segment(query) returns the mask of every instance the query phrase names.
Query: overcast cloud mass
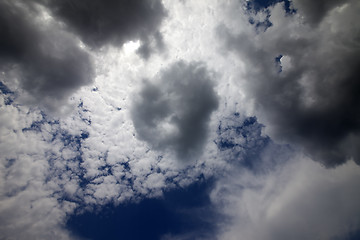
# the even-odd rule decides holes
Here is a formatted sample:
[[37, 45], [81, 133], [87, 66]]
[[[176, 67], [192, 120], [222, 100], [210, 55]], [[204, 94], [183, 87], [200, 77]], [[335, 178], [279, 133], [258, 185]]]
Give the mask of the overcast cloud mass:
[[154, 1], [0, 0], [0, 239], [145, 239], [175, 240], [198, 239], [230, 240], [341, 239], [359, 239], [360, 235], [360, 112], [360, 84], [358, 80], [360, 65], [360, 2], [356, 0], [226, 1]]

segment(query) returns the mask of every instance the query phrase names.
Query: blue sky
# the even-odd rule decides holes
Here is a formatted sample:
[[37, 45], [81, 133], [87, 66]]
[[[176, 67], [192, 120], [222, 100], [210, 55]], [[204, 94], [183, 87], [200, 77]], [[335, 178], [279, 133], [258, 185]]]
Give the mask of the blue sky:
[[115, 0], [71, 1], [44, 0], [14, 1], [0, 1], [0, 184], [0, 239], [103, 239], [206, 240], [358, 239], [360, 231], [360, 173], [359, 68], [360, 62], [358, 13], [360, 4], [357, 0], [225, 1], [119, 1]]
[[119, 238], [126, 239], [158, 239], [166, 234], [178, 234], [194, 232], [198, 237], [209, 238], [216, 232], [216, 225], [214, 219], [219, 217], [211, 206], [210, 200], [208, 195], [211, 185], [211, 181], [200, 180], [198, 182], [186, 187], [165, 192], [163, 197], [159, 199], [145, 199], [138, 203], [127, 203], [117, 206], [110, 204], [102, 207], [99, 211], [93, 212], [89, 212], [79, 215], [75, 215], [70, 218], [67, 223], [70, 229], [84, 237], [92, 239], [115, 239]]

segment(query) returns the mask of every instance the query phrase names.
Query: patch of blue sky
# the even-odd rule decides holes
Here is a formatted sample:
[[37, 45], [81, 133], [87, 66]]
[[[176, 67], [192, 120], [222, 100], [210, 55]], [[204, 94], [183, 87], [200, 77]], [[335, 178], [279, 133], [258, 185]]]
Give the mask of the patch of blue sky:
[[4, 101], [5, 105], [9, 105], [13, 103], [14, 100], [13, 99], [14, 92], [9, 89], [4, 83], [0, 81], [0, 92], [7, 97], [4, 98]]
[[109, 204], [96, 211], [91, 211], [70, 216], [67, 222], [67, 228], [80, 237], [87, 238], [94, 240], [101, 239], [146, 240], [157, 240], [164, 236], [172, 236], [193, 233], [197, 238], [210, 239], [217, 230], [214, 219], [219, 217], [212, 205], [208, 195], [212, 188], [214, 183], [213, 179], [205, 180], [204, 179], [184, 188], [178, 188], [165, 192], [162, 198], [154, 199], [145, 199], [137, 203], [127, 203], [116, 206]]
[[3, 92], [1, 93], [6, 95], [7, 94], [13, 94], [14, 92], [9, 89], [4, 83], [0, 81], [0, 91]]
[[268, 170], [284, 162], [291, 158], [294, 152], [290, 145], [283, 145], [274, 143], [269, 136], [263, 134], [262, 131], [265, 126], [258, 122], [255, 116], [243, 118], [236, 112], [225, 120], [220, 122], [217, 130], [218, 136], [217, 140], [215, 142], [221, 152], [225, 152], [226, 160], [236, 166], [242, 167], [255, 172], [260, 172]]
[[284, 56], [280, 54], [279, 56], [275, 57], [275, 62], [276, 66], [278, 69], [279, 74], [281, 72], [282, 72], [281, 58]]
[[284, 7], [287, 13], [294, 13], [295, 11], [295, 10], [291, 8], [291, 5], [289, 0], [250, 0], [245, 3], [247, 3], [246, 6], [248, 10], [252, 10], [256, 12], [258, 12], [269, 7], [274, 5], [277, 3], [282, 2], [284, 3]]
[[338, 236], [331, 239], [332, 240], [356, 240], [360, 239], [360, 229], [352, 231], [351, 231], [348, 233], [342, 236]]
[[261, 20], [256, 19], [252, 14], [250, 14], [249, 19], [249, 23], [253, 25], [254, 25], [255, 28], [257, 32], [264, 32], [270, 27], [273, 25], [269, 19], [270, 17], [270, 12], [267, 8], [281, 2], [284, 4], [284, 9], [287, 14], [293, 14], [297, 11], [296, 10], [292, 8], [289, 0], [250, 0], [246, 2], [246, 8], [249, 13], [254, 13], [255, 15], [261, 12], [265, 13], [266, 15], [265, 19]]

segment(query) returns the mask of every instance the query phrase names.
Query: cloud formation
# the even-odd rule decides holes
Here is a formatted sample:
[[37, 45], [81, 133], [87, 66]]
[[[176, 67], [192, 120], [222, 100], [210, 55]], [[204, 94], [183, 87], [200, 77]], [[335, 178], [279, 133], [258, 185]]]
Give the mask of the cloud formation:
[[75, 40], [74, 36], [62, 30], [59, 25], [52, 21], [43, 18], [43, 10], [30, 2], [24, 3], [17, 1], [1, 1], [0, 6], [0, 31], [2, 36], [0, 42], [0, 66], [8, 75], [7, 82], [20, 82], [20, 86], [29, 93], [38, 103], [46, 105], [50, 107], [56, 107], [58, 103], [63, 101], [80, 87], [91, 83], [93, 79], [93, 74], [91, 58], [88, 53], [79, 47], [79, 43]]
[[[245, 80], [247, 98], [255, 100], [260, 118], [268, 128], [271, 137], [298, 144], [316, 160], [327, 166], [336, 166], [351, 158], [358, 162], [360, 145], [359, 136], [360, 124], [358, 107], [360, 103], [360, 97], [356, 90], [360, 88], [358, 79], [360, 62], [359, 37], [359, 25], [355, 23], [355, 19], [359, 20], [358, 12], [360, 8], [359, 1], [347, 1], [336, 7], [336, 3], [329, 5], [323, 5], [322, 17], [314, 21], [305, 7], [301, 12], [313, 22], [320, 21], [318, 26], [304, 23], [300, 14], [286, 14], [282, 3], [268, 9], [270, 14], [269, 21], [273, 24], [264, 31], [256, 31], [250, 23], [248, 30], [236, 34], [232, 33], [233, 30], [223, 25], [218, 28], [218, 35], [223, 41], [225, 47], [230, 51], [234, 51], [245, 62], [245, 74], [242, 76]], [[295, 6], [302, 3], [294, 2]]]
[[165, 8], [160, 0], [143, 0], [137, 1], [119, 0], [95, 0], [90, 2], [78, 1], [45, 1], [46, 5], [51, 9], [53, 13], [65, 22], [72, 31], [81, 37], [82, 41], [93, 48], [98, 48], [108, 44], [112, 44], [116, 46], [121, 46], [128, 41], [133, 40], [141, 40], [143, 45], [140, 53], [143, 57], [148, 58], [152, 48], [161, 50], [163, 44], [159, 28], [166, 14]]
[[138, 98], [134, 102], [132, 110], [132, 119], [139, 138], [144, 140], [157, 149], [169, 149], [175, 151], [178, 158], [185, 160], [197, 156], [201, 151], [206, 139], [208, 130], [208, 123], [212, 112], [218, 108], [218, 98], [214, 90], [213, 76], [202, 63], [194, 62], [188, 64], [182, 61], [175, 63], [167, 69], [161, 72], [155, 82], [145, 81]]
[[342, 5], [348, 1], [346, 0], [321, 0], [317, 1], [305, 0], [293, 0], [292, 2], [295, 9], [296, 9], [305, 17], [305, 21], [310, 24], [315, 25], [319, 24], [322, 20], [334, 7]]
[[[168, 232], [163, 239], [240, 239], [316, 239], [343, 238], [352, 232], [359, 233], [359, 168], [351, 160], [343, 163], [348, 156], [357, 159], [359, 140], [357, 106], [359, 98], [356, 93], [359, 86], [355, 79], [357, 72], [359, 47], [357, 22], [359, 5], [354, 1], [327, 1], [315, 18], [302, 4], [318, 4], [294, 0], [291, 5], [298, 11], [285, 11], [280, 1], [273, 1], [268, 9], [254, 11], [243, 1], [162, 1], [170, 18], [155, 20], [149, 30], [127, 20], [121, 23], [134, 28], [124, 37], [114, 25], [119, 16], [98, 16], [91, 3], [88, 10], [80, 1], [33, 0], [19, 1], [2, 0], [0, 4], [0, 65], [0, 239], [75, 239], [66, 223], [70, 216], [86, 211], [93, 213], [105, 206], [127, 208], [129, 203], [139, 202], [147, 198], [160, 198], [169, 190], [187, 189], [195, 181], [212, 179], [216, 185], [209, 186], [212, 200], [205, 208], [199, 204], [199, 220], [209, 219], [211, 224], [199, 231]], [[108, 8], [128, 4], [136, 7], [127, 10], [132, 13], [145, 11], [151, 15], [148, 19], [155, 19], [156, 5], [148, 10], [149, 2], [99, 1], [92, 2], [105, 9], [102, 13], [114, 13]], [[80, 32], [87, 27], [78, 20], [92, 15], [94, 23], [110, 21], [105, 36], [95, 32], [97, 24], [89, 25], [94, 31]], [[46, 104], [55, 109], [67, 100], [71, 107], [65, 116], [50, 116]], [[159, 48], [165, 47], [166, 42], [167, 56], [149, 56]], [[35, 100], [31, 106], [24, 104], [23, 95], [31, 95]], [[321, 161], [327, 166], [340, 166], [326, 170], [309, 158]], [[71, 19], [66, 13], [77, 13], [79, 18]], [[189, 224], [202, 222], [192, 216]], [[212, 209], [221, 217], [207, 215]], [[227, 53], [217, 51], [221, 43]], [[189, 192], [186, 202], [195, 195]], [[175, 202], [182, 201], [175, 195]], [[92, 87], [80, 87], [92, 83]]]
[[141, 45], [137, 53], [147, 60], [154, 51], [161, 51], [165, 49], [165, 45], [159, 29], [167, 12], [160, 1], [91, 1], [91, 3], [79, 1], [50, 1], [35, 0], [26, 2], [16, 1], [1, 1], [0, 6], [0, 32], [2, 36], [0, 43], [0, 68], [7, 73], [7, 82], [20, 83], [20, 87], [30, 94], [31, 98], [25, 101], [33, 101], [54, 110], [64, 103], [67, 98], [81, 87], [92, 83], [94, 78], [94, 69], [92, 56], [82, 47], [79, 39], [88, 46], [97, 49], [109, 44], [119, 47], [131, 40], [141, 40]]
[[225, 240], [251, 240], [262, 239], [267, 240], [306, 239], [347, 239], [346, 236], [359, 228], [360, 200], [360, 193], [357, 184], [360, 179], [360, 169], [354, 162], [350, 161], [337, 168], [329, 170], [310, 160], [298, 156], [274, 170], [262, 175], [254, 174], [247, 171], [236, 171], [227, 178], [220, 180], [211, 194], [212, 200], [231, 220], [229, 224], [224, 224], [216, 239]]

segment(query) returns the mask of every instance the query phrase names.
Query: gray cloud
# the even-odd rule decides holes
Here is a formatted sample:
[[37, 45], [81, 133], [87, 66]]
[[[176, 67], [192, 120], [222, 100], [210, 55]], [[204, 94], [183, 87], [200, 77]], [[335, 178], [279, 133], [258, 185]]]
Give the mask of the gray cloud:
[[311, 24], [315, 25], [321, 22], [321, 21], [331, 9], [342, 4], [346, 3], [346, 0], [320, 0], [316, 1], [308, 0], [293, 0], [294, 7], [302, 14], [305, 16], [307, 22]]
[[158, 43], [154, 45], [161, 45], [158, 35], [162, 35], [158, 31], [162, 21], [166, 15], [166, 11], [160, 0], [144, 0], [138, 1], [120, 0], [94, 0], [89, 2], [85, 1], [67, 1], [45, 1], [47, 6], [77, 34], [81, 37], [82, 41], [94, 48], [98, 48], [106, 44], [121, 45], [130, 40], [139, 39], [143, 42], [144, 52], [140, 52], [143, 57], [147, 58], [149, 53], [145, 52], [145, 48], [149, 50], [151, 40]]
[[[55, 109], [68, 97], [82, 86], [92, 83], [94, 74], [92, 60], [89, 54], [80, 47], [80, 43], [74, 34], [78, 35], [82, 41], [92, 48], [99, 48], [107, 44], [122, 46], [126, 41], [141, 39], [142, 45], [137, 52], [145, 59], [148, 59], [154, 51], [161, 51], [166, 48], [161, 35], [158, 29], [166, 13], [161, 1], [91, 1], [91, 3], [79, 1], [50, 1], [35, 0], [26, 2], [12, 1], [0, 1], [0, 31], [1, 35], [0, 44], [0, 68], [5, 72], [10, 73], [7, 81], [18, 81], [21, 87], [29, 93], [35, 99], [37, 104], [45, 105], [50, 109]], [[44, 20], [42, 16], [44, 10], [41, 5], [46, 6], [50, 12], [55, 18]], [[59, 19], [66, 23], [66, 29], [60, 24]]]
[[236, 52], [246, 63], [246, 92], [249, 98], [254, 98], [264, 120], [271, 130], [272, 136], [279, 140], [289, 141], [304, 147], [306, 152], [314, 158], [327, 166], [335, 166], [342, 163], [351, 157], [358, 163], [360, 146], [359, 135], [360, 125], [359, 111], [360, 97], [358, 93], [360, 86], [358, 79], [360, 73], [359, 26], [352, 23], [355, 19], [359, 20], [358, 12], [360, 8], [360, 4], [356, 1], [347, 1], [347, 5], [323, 19], [319, 26], [303, 25], [296, 15], [286, 16], [283, 8], [279, 5], [272, 9], [270, 19], [274, 25], [258, 35], [254, 33], [248, 33], [232, 34], [230, 30], [225, 27], [219, 27], [218, 32], [228, 50]]
[[161, 73], [156, 82], [145, 81], [138, 97], [133, 104], [132, 113], [132, 118], [139, 138], [146, 141], [154, 147], [158, 149], [172, 149], [180, 159], [188, 159], [194, 157], [200, 153], [206, 139], [209, 118], [211, 113], [218, 107], [218, 98], [213, 88], [214, 87], [211, 74], [203, 64], [195, 62], [188, 64], [181, 61], [175, 63], [169, 68]]
[[[72, 35], [63, 31], [59, 26], [54, 23], [41, 23], [36, 17], [42, 13], [30, 1], [25, 4], [16, 1], [1, 1], [0, 6], [0, 29], [1, 35], [0, 46], [0, 67], [5, 71], [11, 71], [16, 73], [14, 78], [18, 79], [21, 86], [33, 96], [39, 102], [43, 102], [49, 99], [62, 101], [80, 87], [88, 84], [92, 82], [93, 73], [91, 60], [89, 55], [83, 50], [79, 46]], [[50, 103], [54, 107], [57, 103]]]

